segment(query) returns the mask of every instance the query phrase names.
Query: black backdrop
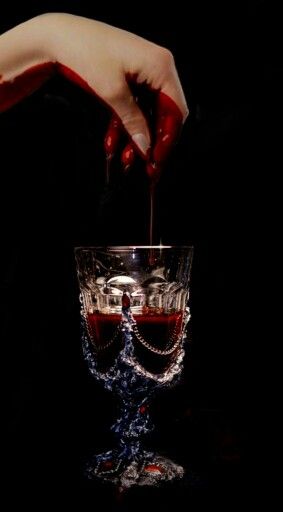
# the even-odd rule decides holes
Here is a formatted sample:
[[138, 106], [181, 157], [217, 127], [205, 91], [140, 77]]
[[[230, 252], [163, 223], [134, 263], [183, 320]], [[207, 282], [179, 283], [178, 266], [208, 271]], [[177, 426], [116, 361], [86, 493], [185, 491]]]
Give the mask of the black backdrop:
[[[147, 242], [147, 181], [140, 161], [126, 179], [121, 176], [118, 160], [113, 166], [113, 185], [110, 191], [104, 190], [104, 160], [102, 142], [109, 115], [104, 108], [73, 85], [56, 76], [39, 91], [1, 116], [1, 273], [3, 350], [8, 402], [9, 434], [5, 441], [8, 451], [7, 473], [12, 491], [11, 495], [39, 506], [58, 491], [65, 502], [79, 495], [81, 504], [90, 498], [99, 510], [98, 496], [103, 496], [105, 509], [132, 506], [136, 499], [149, 509], [153, 499], [158, 498], [161, 509], [171, 509], [176, 500], [185, 497], [187, 506], [207, 499], [230, 506], [249, 488], [251, 475], [247, 478], [248, 419], [252, 400], [252, 355], [254, 344], [252, 307], [255, 298], [253, 270], [257, 260], [264, 263], [268, 224], [265, 220], [266, 176], [275, 166], [279, 138], [278, 129], [282, 103], [279, 92], [282, 87], [282, 70], [279, 65], [279, 18], [265, 1], [227, 2], [187, 1], [187, 12], [174, 1], [174, 9], [162, 6], [156, 15], [147, 1], [129, 8], [120, 3], [114, 7], [78, 2], [26, 2], [19, 9], [7, 4], [1, 15], [0, 27], [3, 31], [32, 16], [47, 11], [64, 11], [96, 18], [132, 31], [170, 48], [173, 52], [191, 111], [180, 141], [163, 174], [158, 193], [158, 228], [156, 242], [180, 244], [191, 242], [195, 247], [192, 287], [192, 345], [188, 355], [183, 384], [176, 390], [159, 399], [154, 407], [157, 429], [154, 443], [188, 467], [189, 478], [184, 487], [160, 493], [131, 493], [120, 502], [109, 492], [87, 486], [81, 477], [81, 463], [91, 450], [97, 451], [110, 441], [107, 433], [116, 403], [89, 378], [80, 351], [78, 304], [72, 247], [77, 244], [142, 244]], [[256, 251], [249, 250], [256, 243]]]

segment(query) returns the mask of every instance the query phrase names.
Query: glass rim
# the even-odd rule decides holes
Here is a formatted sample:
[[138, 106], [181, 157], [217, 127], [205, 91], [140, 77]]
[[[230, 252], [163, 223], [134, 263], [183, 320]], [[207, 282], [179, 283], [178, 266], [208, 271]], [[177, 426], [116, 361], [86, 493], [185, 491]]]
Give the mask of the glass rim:
[[76, 251], [81, 250], [107, 250], [115, 252], [116, 251], [141, 250], [139, 249], [151, 250], [155, 250], [172, 249], [179, 250], [194, 249], [194, 245], [140, 245], [112, 246], [89, 246], [85, 245], [87, 246], [78, 246], [74, 247], [75, 252]]

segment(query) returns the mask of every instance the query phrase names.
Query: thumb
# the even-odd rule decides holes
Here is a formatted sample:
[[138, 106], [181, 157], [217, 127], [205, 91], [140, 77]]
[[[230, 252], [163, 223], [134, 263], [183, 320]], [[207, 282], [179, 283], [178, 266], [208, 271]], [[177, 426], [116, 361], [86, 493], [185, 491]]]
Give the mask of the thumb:
[[151, 142], [149, 129], [145, 118], [142, 112], [138, 106], [133, 95], [126, 82], [120, 87], [120, 88], [118, 93], [111, 100], [111, 106], [119, 117], [125, 129], [131, 138], [136, 148], [143, 158], [146, 158]]

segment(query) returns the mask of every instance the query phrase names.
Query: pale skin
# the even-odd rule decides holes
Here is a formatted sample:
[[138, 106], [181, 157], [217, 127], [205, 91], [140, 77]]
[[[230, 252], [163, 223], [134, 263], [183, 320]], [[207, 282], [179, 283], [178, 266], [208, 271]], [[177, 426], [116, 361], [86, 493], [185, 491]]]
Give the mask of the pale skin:
[[[148, 161], [148, 174], [158, 172], [175, 140], [179, 128], [188, 116], [188, 108], [172, 55], [168, 50], [131, 33], [94, 20], [63, 13], [50, 13], [36, 17], [17, 26], [0, 36], [0, 111], [5, 110], [40, 86], [48, 78], [49, 69], [62, 74], [98, 97], [112, 110], [113, 118], [105, 142], [106, 151], [110, 155], [115, 151], [121, 130], [127, 130], [131, 144], [128, 148], [136, 151]], [[145, 84], [156, 92], [157, 110], [155, 124], [154, 145], [145, 115], [140, 109], [130, 87], [131, 81], [140, 84]], [[13, 101], [13, 84], [30, 69], [30, 87], [17, 94]], [[33, 69], [40, 65], [49, 64], [48, 70], [41, 80], [33, 80]], [[12, 98], [7, 103], [7, 95]], [[18, 81], [18, 89], [22, 81]]]

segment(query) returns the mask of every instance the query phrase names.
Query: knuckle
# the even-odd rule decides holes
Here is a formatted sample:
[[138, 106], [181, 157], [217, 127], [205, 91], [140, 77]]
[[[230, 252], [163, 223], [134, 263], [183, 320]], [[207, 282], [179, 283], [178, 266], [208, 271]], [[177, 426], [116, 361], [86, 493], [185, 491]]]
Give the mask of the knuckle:
[[189, 116], [190, 112], [188, 107], [187, 105], [184, 109], [184, 113], [183, 116], [185, 122], [186, 120]]
[[132, 131], [135, 129], [139, 128], [138, 131], [145, 131], [146, 129], [146, 123], [141, 113], [142, 112], [137, 111], [133, 112], [132, 110], [125, 110], [127, 111], [121, 113], [121, 119], [124, 126], [128, 131]]
[[169, 68], [174, 65], [174, 57], [172, 53], [169, 49], [163, 47], [159, 47], [157, 51], [156, 58], [161, 65], [167, 68]]
[[106, 101], [111, 104], [115, 104], [121, 102], [123, 99], [125, 95], [125, 84], [121, 83], [114, 83], [116, 84], [111, 84], [109, 87], [104, 89], [103, 98], [104, 96], [105, 101]]

